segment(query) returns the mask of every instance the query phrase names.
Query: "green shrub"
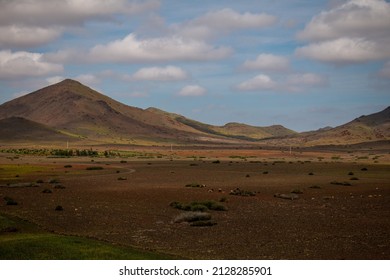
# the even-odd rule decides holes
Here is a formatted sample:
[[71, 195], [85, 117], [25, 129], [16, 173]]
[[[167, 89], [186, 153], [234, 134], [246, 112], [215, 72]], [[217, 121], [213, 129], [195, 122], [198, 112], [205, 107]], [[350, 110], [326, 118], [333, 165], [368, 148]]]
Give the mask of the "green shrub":
[[237, 189], [231, 190], [229, 194], [232, 195], [243, 196], [247, 197], [248, 196], [255, 196], [256, 194], [256, 193], [252, 191], [242, 190], [239, 188], [235, 188]]
[[56, 184], [60, 182], [56, 179], [50, 179], [49, 182], [51, 184]]
[[12, 206], [13, 205], [18, 205], [18, 204], [13, 198], [9, 197], [4, 197], [5, 202], [6, 200], [6, 205]]
[[46, 194], [50, 194], [53, 192], [49, 189], [45, 189], [41, 192]]
[[293, 189], [293, 191], [292, 189], [290, 193], [299, 194], [303, 194], [303, 191], [300, 189]]
[[213, 221], [209, 220], [207, 221], [197, 221], [190, 223], [190, 226], [199, 227], [207, 227], [216, 225], [217, 223]]
[[65, 165], [64, 168], [72, 168], [72, 165]]
[[89, 166], [91, 167], [87, 167], [86, 170], [100, 170], [105, 169], [103, 167], [99, 166]]
[[189, 223], [193, 222], [202, 221], [206, 221], [211, 219], [211, 214], [202, 212], [185, 212], [187, 213], [182, 213], [179, 215], [174, 219], [174, 223], [189, 222]]
[[346, 186], [351, 186], [351, 184], [347, 182], [343, 182], [333, 181], [329, 184], [337, 185]]
[[186, 184], [185, 187], [198, 188], [202, 188], [206, 187], [206, 185], [197, 183], [189, 183], [191, 184]]
[[220, 162], [220, 160], [214, 160], [216, 161], [212, 161], [212, 163], [217, 164], [221, 163]]
[[205, 201], [197, 202], [197, 201], [189, 203], [190, 204], [185, 204], [178, 202], [174, 202], [170, 203], [170, 206], [176, 209], [182, 210], [185, 211], [200, 212], [204, 212], [209, 210], [214, 211], [227, 211], [227, 208], [223, 205], [215, 201]]
[[127, 180], [127, 178], [125, 177], [118, 177], [117, 181], [118, 180]]
[[57, 205], [59, 206], [56, 206], [55, 211], [63, 211], [64, 209], [61, 205]]

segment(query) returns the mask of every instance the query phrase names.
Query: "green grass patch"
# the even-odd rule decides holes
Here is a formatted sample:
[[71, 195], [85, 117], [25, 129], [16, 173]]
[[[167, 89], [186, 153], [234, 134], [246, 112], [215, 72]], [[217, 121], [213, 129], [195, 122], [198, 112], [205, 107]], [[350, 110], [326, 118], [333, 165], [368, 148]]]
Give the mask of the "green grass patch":
[[[104, 242], [81, 237], [67, 236], [60, 235], [44, 232], [34, 225], [20, 219], [8, 217], [0, 214], [0, 259], [3, 260], [144, 260], [173, 259], [173, 257], [166, 255], [134, 249], [129, 247], [117, 246]], [[17, 229], [12, 231], [9, 229]]]
[[5, 180], [14, 179], [16, 175], [22, 176], [34, 173], [41, 172], [48, 170], [48, 167], [45, 166], [29, 165], [9, 164], [5, 164], [7, 165], [0, 165], [0, 180]]

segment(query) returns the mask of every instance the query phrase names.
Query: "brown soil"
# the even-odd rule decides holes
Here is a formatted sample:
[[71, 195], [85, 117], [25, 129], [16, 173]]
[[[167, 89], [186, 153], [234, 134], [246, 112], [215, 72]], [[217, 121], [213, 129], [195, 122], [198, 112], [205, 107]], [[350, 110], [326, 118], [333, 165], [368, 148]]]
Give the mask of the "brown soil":
[[[36, 223], [48, 230], [60, 233], [92, 237], [118, 244], [124, 244], [192, 259], [388, 259], [390, 255], [390, 175], [389, 154], [384, 154], [374, 160], [372, 155], [309, 153], [290, 154], [286, 151], [176, 151], [174, 156], [165, 150], [167, 157], [150, 159], [126, 159], [127, 163], [120, 163], [121, 159], [95, 159], [93, 164], [90, 158], [51, 159], [26, 156], [11, 160], [7, 154], [0, 155], [0, 164], [22, 164], [41, 165], [46, 167], [45, 171], [21, 175], [17, 179], [21, 182], [32, 182], [41, 179], [45, 181], [38, 187], [7, 187], [0, 169], [0, 212], [15, 215]], [[210, 227], [193, 227], [186, 223], [173, 223], [174, 218], [184, 211], [168, 206], [173, 201], [188, 203], [195, 201], [226, 199], [227, 211], [211, 211], [212, 218], [217, 224]], [[289, 194], [293, 189], [302, 191], [297, 200], [288, 200], [274, 197], [274, 193]], [[242, 197], [228, 194], [235, 188], [255, 192], [255, 196]], [[66, 189], [57, 189], [47, 181], [51, 178], [57, 178]], [[15, 206], [7, 206], [4, 199], [7, 195], [19, 203]], [[191, 183], [205, 184], [205, 188], [190, 188], [184, 186]], [[90, 165], [101, 165], [104, 170], [85, 170]], [[349, 182], [351, 186], [335, 185], [330, 182]], [[62, 205], [65, 211], [54, 211], [57, 205]], [[41, 191], [48, 188], [52, 190], [50, 195]], [[213, 163], [217, 158], [221, 163]], [[117, 180], [123, 176], [127, 180]], [[350, 180], [353, 176], [359, 180]], [[196, 156], [195, 160], [187, 157]], [[63, 167], [70, 164], [71, 168]]]

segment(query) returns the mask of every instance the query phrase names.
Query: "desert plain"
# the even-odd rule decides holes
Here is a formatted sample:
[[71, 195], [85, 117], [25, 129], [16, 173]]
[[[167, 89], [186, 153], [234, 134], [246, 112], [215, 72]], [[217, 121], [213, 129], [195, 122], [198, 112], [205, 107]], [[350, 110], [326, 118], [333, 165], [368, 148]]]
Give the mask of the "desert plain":
[[[32, 223], [45, 231], [61, 235], [85, 237], [106, 242], [110, 244], [159, 253], [178, 259], [388, 259], [390, 255], [390, 155], [388, 150], [363, 149], [357, 150], [284, 149], [254, 147], [236, 148], [201, 147], [176, 147], [150, 148], [133, 148], [110, 156], [78, 157], [62, 157], [27, 155], [2, 152], [0, 156], [0, 213], [9, 217], [17, 217]], [[191, 221], [182, 217], [201, 212], [208, 216], [206, 221]], [[2, 230], [0, 238], [21, 233], [16, 230]], [[7, 205], [10, 198], [17, 205]]]

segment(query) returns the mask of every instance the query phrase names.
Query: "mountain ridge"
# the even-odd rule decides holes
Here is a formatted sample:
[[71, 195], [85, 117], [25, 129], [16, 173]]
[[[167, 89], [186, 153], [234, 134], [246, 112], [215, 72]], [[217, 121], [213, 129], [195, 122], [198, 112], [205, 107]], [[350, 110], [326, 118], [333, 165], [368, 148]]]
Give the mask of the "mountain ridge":
[[216, 127], [198, 122], [177, 114], [171, 113], [155, 108], [143, 109], [123, 104], [88, 87], [77, 81], [67, 79], [56, 84], [48, 86], [0, 105], [0, 119], [19, 117], [30, 120], [69, 134], [79, 135], [81, 138], [108, 143], [139, 144], [162, 143], [166, 142], [189, 143], [193, 142], [198, 143], [204, 142], [227, 143], [239, 142], [240, 138], [247, 140], [258, 140], [243, 136], [219, 132]]
[[[231, 122], [221, 126], [207, 124], [187, 118], [179, 114], [167, 112], [157, 108], [151, 107], [144, 109], [123, 104], [74, 80], [66, 79], [64, 81], [43, 88], [0, 105], [0, 120], [7, 120], [7, 137], [2, 137], [12, 141], [12, 134], [29, 133], [16, 129], [12, 132], [12, 123], [22, 123], [24, 129], [35, 135], [40, 131], [46, 135], [48, 141], [52, 138], [58, 140], [67, 137], [75, 141], [82, 141], [96, 144], [101, 143], [142, 145], [191, 144], [237, 144], [276, 145], [285, 146], [295, 145], [304, 146], [352, 144], [364, 142], [390, 140], [390, 107], [376, 113], [366, 116], [361, 116], [345, 124], [332, 128], [328, 127], [314, 131], [299, 133], [279, 125], [273, 125], [262, 127], [235, 122]], [[27, 121], [22, 121], [16, 118], [22, 118]]]

